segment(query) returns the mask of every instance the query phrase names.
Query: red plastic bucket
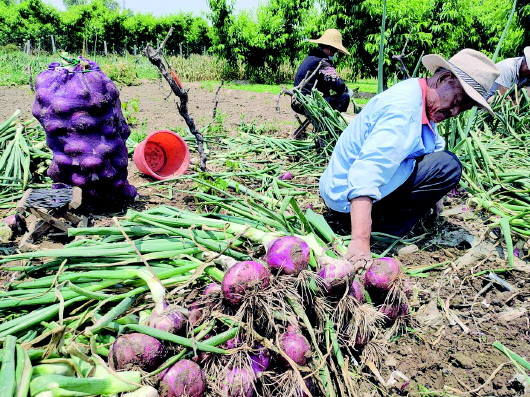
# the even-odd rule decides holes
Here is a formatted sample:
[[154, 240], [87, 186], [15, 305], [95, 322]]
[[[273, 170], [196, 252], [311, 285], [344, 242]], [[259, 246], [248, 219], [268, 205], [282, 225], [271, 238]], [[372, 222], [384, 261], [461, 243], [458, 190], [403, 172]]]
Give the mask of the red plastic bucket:
[[174, 176], [181, 175], [187, 171], [190, 161], [190, 155], [188, 146], [185, 142], [179, 135], [172, 131], [166, 130], [158, 130], [147, 136], [135, 149], [133, 157], [134, 163], [141, 172], [160, 180], [168, 179]]

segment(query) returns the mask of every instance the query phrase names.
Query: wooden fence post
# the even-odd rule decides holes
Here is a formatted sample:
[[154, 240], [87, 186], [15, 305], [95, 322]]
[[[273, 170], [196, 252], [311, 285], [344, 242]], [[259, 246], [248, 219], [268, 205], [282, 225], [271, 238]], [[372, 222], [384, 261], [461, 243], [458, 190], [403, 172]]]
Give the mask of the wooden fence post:
[[105, 39], [104, 41], [104, 48], [105, 56], [108, 56], [107, 43]]
[[179, 52], [181, 58], [183, 55], [182, 47], [182, 43], [179, 43]]

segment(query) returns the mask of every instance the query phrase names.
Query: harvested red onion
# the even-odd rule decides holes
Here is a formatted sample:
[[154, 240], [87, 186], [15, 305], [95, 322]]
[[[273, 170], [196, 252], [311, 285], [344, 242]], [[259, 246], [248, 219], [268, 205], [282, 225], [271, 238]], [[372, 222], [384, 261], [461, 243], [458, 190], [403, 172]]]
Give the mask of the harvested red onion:
[[255, 375], [257, 375], [262, 372], [266, 371], [270, 364], [271, 360], [270, 354], [269, 350], [265, 348], [260, 346], [258, 349], [257, 354], [249, 354], [251, 362], [251, 366], [253, 370]]
[[364, 288], [360, 282], [354, 279], [350, 285], [349, 295], [353, 297], [357, 303], [364, 303], [365, 301]]
[[210, 306], [214, 303], [211, 299], [210, 301], [209, 298], [214, 298], [218, 295], [222, 294], [221, 284], [217, 283], [209, 283], [204, 289], [202, 293], [203, 298], [208, 298], [208, 299], [200, 299], [190, 304], [189, 309], [188, 320], [191, 326], [195, 326], [199, 324], [202, 319], [204, 312], [203, 307]]
[[150, 372], [159, 367], [167, 356], [167, 351], [164, 345], [156, 338], [140, 333], [132, 333], [119, 336], [110, 347], [108, 358], [110, 367], [116, 370], [128, 370], [137, 367], [145, 371]]
[[202, 294], [205, 296], [208, 296], [214, 294], [221, 293], [222, 291], [221, 284], [217, 283], [209, 283], [204, 289]]
[[279, 176], [278, 179], [283, 180], [292, 180], [293, 178], [293, 174], [290, 172], [285, 172], [285, 173]]
[[169, 305], [164, 309], [162, 313], [153, 312], [146, 321], [146, 325], [166, 332], [175, 333], [183, 329], [186, 323], [187, 319], [185, 315], [182, 312], [183, 309], [178, 306], [174, 305]]
[[223, 295], [226, 301], [233, 305], [240, 305], [248, 291], [257, 290], [261, 290], [269, 286], [270, 278], [270, 273], [269, 269], [260, 263], [253, 261], [243, 261], [237, 263], [226, 272], [222, 282], [222, 287]]
[[223, 392], [223, 396], [230, 397], [252, 397], [254, 393], [254, 374], [249, 369], [245, 368], [234, 368], [229, 371], [225, 380], [224, 380], [222, 388]]
[[178, 397], [182, 396], [195, 397], [200, 397], [204, 395], [206, 391], [206, 377], [203, 371], [199, 365], [192, 361], [183, 359], [179, 361], [167, 370], [161, 373], [161, 379], [159, 387], [159, 390], [162, 396], [169, 397]]
[[343, 287], [347, 277], [351, 275], [355, 270], [355, 268], [349, 261], [331, 258], [326, 259], [327, 264], [322, 267], [318, 272], [318, 276], [321, 277], [324, 287], [327, 292], [335, 292], [342, 287]]
[[385, 303], [379, 307], [379, 311], [385, 315], [387, 322], [391, 323], [400, 317], [404, 317], [408, 312], [408, 305], [404, 303], [398, 304], [387, 304]]
[[284, 236], [275, 240], [269, 248], [265, 257], [265, 260], [270, 268], [278, 270], [289, 275], [297, 275], [308, 266], [310, 257], [310, 249], [307, 243], [298, 237], [294, 236]]
[[361, 334], [362, 333], [357, 333], [355, 337], [354, 350], [358, 351], [362, 349], [367, 345], [370, 340], [370, 336], [369, 333], [365, 333]]
[[393, 258], [383, 257], [374, 260], [366, 272], [364, 285], [368, 289], [383, 292], [388, 292], [395, 281], [401, 274], [400, 263]]
[[290, 332], [289, 330], [280, 336], [280, 346], [284, 353], [292, 359], [296, 364], [301, 365], [306, 365], [308, 359], [312, 357], [311, 347], [307, 339], [301, 334], [297, 332]]

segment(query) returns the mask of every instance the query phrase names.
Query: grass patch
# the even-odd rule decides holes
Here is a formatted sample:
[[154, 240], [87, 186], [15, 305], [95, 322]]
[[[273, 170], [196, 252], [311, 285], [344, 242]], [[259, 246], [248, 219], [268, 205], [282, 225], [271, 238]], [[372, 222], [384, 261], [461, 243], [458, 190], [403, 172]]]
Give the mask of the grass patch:
[[348, 87], [354, 90], [355, 90], [357, 87], [359, 92], [365, 92], [375, 94], [377, 93], [377, 79], [371, 78], [373, 79], [361, 79], [350, 82], [347, 83]]

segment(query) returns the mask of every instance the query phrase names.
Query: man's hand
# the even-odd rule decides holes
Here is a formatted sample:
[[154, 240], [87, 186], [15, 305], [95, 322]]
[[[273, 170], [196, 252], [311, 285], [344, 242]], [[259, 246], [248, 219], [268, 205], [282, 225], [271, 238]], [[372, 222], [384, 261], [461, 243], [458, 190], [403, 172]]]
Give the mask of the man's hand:
[[370, 247], [369, 241], [357, 239], [358, 240], [351, 240], [348, 246], [346, 254], [345, 253], [344, 258], [354, 265], [356, 271], [360, 269], [364, 269], [372, 260], [371, 256]]

